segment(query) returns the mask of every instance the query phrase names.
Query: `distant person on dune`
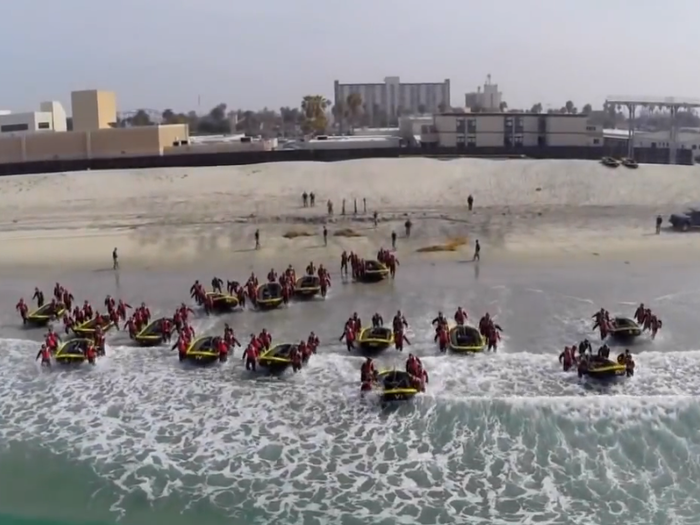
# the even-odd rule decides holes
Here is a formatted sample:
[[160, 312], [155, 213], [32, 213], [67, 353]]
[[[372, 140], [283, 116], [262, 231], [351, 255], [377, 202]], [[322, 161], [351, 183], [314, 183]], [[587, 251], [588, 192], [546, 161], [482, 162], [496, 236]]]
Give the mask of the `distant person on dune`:
[[475, 249], [473, 259], [473, 261], [480, 261], [480, 251], [481, 249], [480, 244], [478, 238], [475, 242]]
[[660, 234], [661, 227], [663, 220], [662, 216], [660, 215], [658, 215], [656, 219], [656, 233], [657, 235]]
[[259, 250], [261, 246], [260, 243], [260, 234], [259, 229], [256, 229], [254, 234], [255, 242], [255, 250]]
[[468, 209], [470, 211], [472, 211], [474, 202], [473, 196], [470, 194], [467, 199]]
[[115, 247], [112, 254], [113, 262], [113, 270], [118, 270], [119, 268], [118, 257], [117, 248]]

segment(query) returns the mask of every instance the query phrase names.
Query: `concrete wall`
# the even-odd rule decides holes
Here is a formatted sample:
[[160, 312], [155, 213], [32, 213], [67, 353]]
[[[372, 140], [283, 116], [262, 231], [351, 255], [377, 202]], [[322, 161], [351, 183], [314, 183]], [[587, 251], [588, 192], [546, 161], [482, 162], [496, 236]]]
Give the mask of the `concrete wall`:
[[74, 131], [91, 131], [109, 128], [111, 123], [115, 123], [117, 119], [116, 114], [116, 95], [112, 92], [93, 90], [85, 90], [71, 92], [72, 115]]
[[175, 140], [188, 140], [188, 128], [186, 124], [173, 124], [175, 125], [123, 128], [110, 128], [88, 132], [74, 131], [73, 132], [24, 134], [16, 137], [0, 137], [0, 163], [29, 162], [99, 158], [145, 157], [163, 154], [163, 147], [172, 145]]
[[0, 137], [0, 164], [8, 164], [24, 162], [23, 146], [24, 142], [22, 137], [17, 136], [13, 137]]
[[87, 157], [87, 138], [85, 133], [64, 132], [65, 133], [59, 133], [30, 134], [23, 137], [24, 145], [24, 157], [27, 162], [37, 161], [58, 160], [66, 160], [83, 159]]

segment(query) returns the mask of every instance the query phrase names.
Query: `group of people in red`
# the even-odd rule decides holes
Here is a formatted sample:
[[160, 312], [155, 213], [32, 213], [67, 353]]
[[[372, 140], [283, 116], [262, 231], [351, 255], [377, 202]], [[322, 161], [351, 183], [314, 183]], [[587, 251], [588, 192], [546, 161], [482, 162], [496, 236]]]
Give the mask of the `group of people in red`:
[[[501, 338], [502, 327], [495, 322], [488, 312], [479, 320], [478, 329], [479, 332], [486, 342], [488, 351], [497, 351], [499, 342]], [[448, 320], [440, 310], [437, 317], [433, 319], [431, 323], [435, 328], [435, 332], [434, 341], [438, 343], [439, 348], [441, 352], [446, 352], [450, 344], [449, 325]], [[465, 326], [469, 318], [468, 314], [464, 308], [459, 306], [455, 312], [454, 317], [457, 326]]]
[[[651, 309], [645, 307], [644, 303], [641, 303], [635, 311], [633, 318], [639, 325], [643, 332], [647, 331], [651, 332], [651, 338], [654, 339], [661, 328], [663, 324], [662, 320], [652, 313]], [[599, 329], [600, 338], [604, 339], [618, 328], [616, 319], [612, 318], [606, 309], [602, 308], [591, 317], [594, 321], [593, 330]]]
[[[419, 357], [409, 353], [406, 363], [406, 372], [412, 387], [421, 392], [425, 392], [425, 386], [429, 381], [429, 377]], [[373, 385], [377, 384], [379, 377], [379, 373], [375, 366], [374, 360], [368, 356], [361, 366], [360, 372], [361, 392], [364, 393], [372, 390]]]
[[640, 303], [634, 314], [634, 318], [642, 328], [642, 331], [651, 331], [651, 338], [654, 339], [660, 329], [662, 328], [663, 324], [662, 320], [653, 313], [651, 309], [645, 307], [644, 303]]
[[[341, 255], [340, 273], [344, 276], [348, 276], [350, 270], [353, 279], [360, 280], [364, 277], [364, 273], [367, 267], [366, 260], [351, 251], [348, 255], [348, 251], [343, 251]], [[394, 279], [399, 262], [393, 253], [381, 247], [377, 255], [377, 261], [385, 265], [389, 271], [390, 276]]]
[[[62, 309], [70, 311], [73, 304], [74, 298], [73, 294], [66, 288], [57, 282], [53, 291], [53, 296], [49, 304], [48, 312], [51, 317], [55, 317], [58, 312]], [[27, 317], [29, 313], [29, 305], [25, 302], [24, 298], [20, 298], [15, 308], [19, 313], [22, 319], [23, 324], [27, 324]], [[31, 300], [32, 301], [36, 300], [38, 310], [46, 305], [44, 293], [37, 287], [35, 287]]]
[[[355, 347], [355, 343], [363, 327], [361, 319], [355, 311], [345, 323], [343, 332], [339, 338], [340, 341], [345, 340], [347, 351], [352, 351]], [[408, 327], [408, 323], [405, 317], [399, 309], [392, 320], [392, 329], [395, 348], [400, 351], [404, 349], [404, 344], [410, 345], [411, 343], [404, 333]], [[372, 327], [376, 328], [384, 326], [384, 320], [380, 313], [375, 313], [372, 317]]]
[[[239, 306], [245, 307], [248, 298], [255, 307], [257, 304], [259, 280], [253, 271], [243, 286], [237, 281], [226, 281], [226, 293], [237, 298]], [[294, 294], [297, 281], [296, 271], [291, 264], [285, 271], [279, 274], [272, 267], [267, 275], [267, 283], [279, 283], [281, 290], [281, 298], [286, 305]], [[190, 295], [196, 302], [204, 307], [205, 313], [210, 314], [214, 311], [214, 305], [215, 297], [208, 293], [202, 284], [197, 279], [190, 289]], [[306, 275], [318, 277], [318, 284], [321, 296], [325, 297], [331, 285], [330, 274], [322, 264], [316, 267], [312, 260], [306, 268]], [[223, 294], [223, 280], [214, 276], [211, 283], [213, 293]]]

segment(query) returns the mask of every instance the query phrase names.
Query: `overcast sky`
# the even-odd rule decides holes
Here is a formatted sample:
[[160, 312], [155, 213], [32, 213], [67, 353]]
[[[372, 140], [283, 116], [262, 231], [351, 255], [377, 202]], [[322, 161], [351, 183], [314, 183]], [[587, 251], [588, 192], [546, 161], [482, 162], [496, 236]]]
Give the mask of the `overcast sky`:
[[559, 107], [569, 98], [580, 107], [587, 102], [599, 107], [608, 95], [686, 96], [700, 98], [700, 47], [697, 24], [700, 20], [700, 0], [460, 0], [116, 0], [3, 0], [0, 18], [0, 109], [35, 110], [41, 100], [59, 100], [69, 109], [70, 90], [96, 88], [116, 91], [120, 110], [151, 108], [197, 109], [199, 96], [203, 111], [223, 101], [233, 108], [296, 106], [304, 94], [322, 94], [332, 99], [334, 79], [344, 82], [381, 82], [385, 76], [397, 75], [409, 82], [452, 80], [452, 105], [464, 105], [464, 91], [473, 91], [490, 72], [510, 107], [529, 107], [536, 102]]

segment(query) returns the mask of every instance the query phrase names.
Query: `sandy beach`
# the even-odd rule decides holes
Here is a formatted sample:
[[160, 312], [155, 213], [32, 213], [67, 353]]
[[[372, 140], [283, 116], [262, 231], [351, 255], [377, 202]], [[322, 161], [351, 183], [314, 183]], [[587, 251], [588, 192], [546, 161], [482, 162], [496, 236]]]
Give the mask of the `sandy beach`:
[[[474, 239], [481, 240], [483, 258], [606, 257], [628, 260], [700, 250], [695, 236], [667, 232], [654, 236], [654, 216], [682, 210], [685, 204], [700, 201], [700, 169], [692, 167], [642, 165], [638, 170], [610, 169], [589, 161], [477, 160], [402, 159], [353, 161], [340, 163], [285, 163], [239, 167], [161, 169], [13, 176], [0, 179], [0, 238], [5, 248], [0, 255], [0, 266], [26, 270], [58, 265], [97, 270], [111, 268], [111, 250], [118, 246], [121, 266], [152, 268], [188, 266], [263, 265], [282, 259], [294, 263], [335, 258], [344, 249], [371, 255], [381, 246], [389, 247], [392, 230], [398, 232], [398, 257], [471, 259]], [[466, 238], [468, 242], [455, 252], [418, 254], [417, 248], [444, 243], [456, 237]], [[316, 207], [303, 208], [300, 195], [305, 191], [316, 193]], [[403, 224], [408, 217], [414, 225], [410, 240], [404, 237]], [[352, 238], [334, 236], [339, 229], [352, 229], [360, 236]], [[254, 251], [254, 230], [260, 229], [262, 248]], [[474, 211], [469, 212], [466, 205], [468, 194], [475, 196]], [[323, 223], [329, 230], [328, 248], [323, 246]], [[333, 201], [334, 215], [328, 216], [326, 202]], [[379, 213], [379, 226], [374, 229], [372, 212]], [[307, 235], [291, 239], [283, 237], [291, 232]]]

